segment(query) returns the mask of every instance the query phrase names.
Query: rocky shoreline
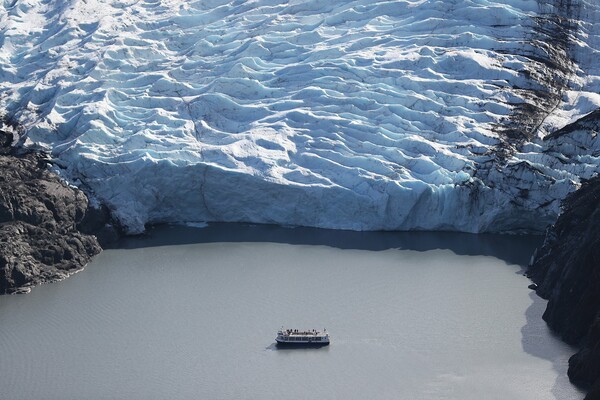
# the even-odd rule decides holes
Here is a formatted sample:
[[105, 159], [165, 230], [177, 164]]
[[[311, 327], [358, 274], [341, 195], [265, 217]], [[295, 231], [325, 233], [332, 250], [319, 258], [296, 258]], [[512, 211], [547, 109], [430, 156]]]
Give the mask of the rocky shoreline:
[[61, 280], [80, 270], [89, 262], [91, 258], [102, 250], [102, 244], [106, 244], [117, 238], [117, 230], [112, 223], [107, 209], [103, 207], [92, 207], [82, 190], [66, 185], [57, 175], [48, 171], [48, 160], [44, 154], [29, 152], [19, 153], [11, 146], [12, 134], [0, 130], [0, 294], [28, 292], [32, 286], [43, 283]]
[[579, 190], [569, 195], [563, 203], [563, 211], [555, 224], [548, 229], [543, 246], [536, 252], [528, 271], [528, 276], [537, 284], [535, 288], [538, 295], [548, 300], [548, 305], [543, 317], [549, 326], [567, 343], [579, 347], [579, 351], [569, 359], [568, 374], [571, 382], [589, 391], [586, 400], [600, 399], [600, 272], [598, 268], [600, 261], [600, 176], [584, 183]]

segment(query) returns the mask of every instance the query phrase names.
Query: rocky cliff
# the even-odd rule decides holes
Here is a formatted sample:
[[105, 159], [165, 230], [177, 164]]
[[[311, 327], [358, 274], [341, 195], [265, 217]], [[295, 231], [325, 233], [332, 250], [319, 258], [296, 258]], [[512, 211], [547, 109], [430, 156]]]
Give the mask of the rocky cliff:
[[10, 145], [12, 135], [0, 131], [0, 294], [30, 291], [30, 287], [45, 282], [60, 280], [81, 269], [93, 256], [101, 251], [99, 239], [106, 242], [116, 235], [114, 228], [109, 224], [109, 215], [106, 209], [91, 207], [84, 193], [77, 189], [66, 185], [58, 176], [48, 171], [47, 160], [43, 155], [32, 153], [16, 155]]
[[569, 377], [573, 383], [589, 390], [587, 399], [600, 399], [600, 176], [584, 183], [579, 190], [569, 195], [563, 203], [563, 210], [557, 222], [548, 230], [544, 244], [536, 253], [528, 272], [529, 277], [538, 285], [537, 294], [549, 301], [543, 317], [550, 327], [566, 342], [579, 347], [579, 351], [569, 361]]

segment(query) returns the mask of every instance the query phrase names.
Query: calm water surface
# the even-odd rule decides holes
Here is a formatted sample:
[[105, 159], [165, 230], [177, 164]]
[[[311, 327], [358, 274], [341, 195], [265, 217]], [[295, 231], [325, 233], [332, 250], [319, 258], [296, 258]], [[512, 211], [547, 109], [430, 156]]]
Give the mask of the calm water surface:
[[[84, 271], [63, 282], [36, 287], [30, 294], [0, 297], [0, 386], [3, 399], [366, 399], [512, 399], [575, 399], [584, 397], [571, 386], [566, 377], [567, 360], [573, 350], [552, 336], [541, 319], [545, 303], [530, 291], [522, 269], [540, 239], [441, 233], [358, 233], [221, 224], [202, 229], [166, 227], [153, 230], [147, 237], [126, 240], [118, 249], [104, 251]], [[275, 333], [283, 325], [294, 328], [328, 328], [333, 344], [324, 348], [279, 350], [274, 345]]]

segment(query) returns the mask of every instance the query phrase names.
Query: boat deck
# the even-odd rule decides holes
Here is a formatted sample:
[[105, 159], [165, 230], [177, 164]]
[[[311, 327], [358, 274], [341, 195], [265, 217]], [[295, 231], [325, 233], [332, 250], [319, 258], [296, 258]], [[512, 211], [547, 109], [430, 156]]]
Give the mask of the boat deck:
[[321, 336], [325, 336], [327, 335], [326, 331], [324, 332], [318, 331], [312, 330], [314, 331], [306, 331], [288, 330], [285, 330], [281, 331], [284, 336], [297, 337], [308, 337]]

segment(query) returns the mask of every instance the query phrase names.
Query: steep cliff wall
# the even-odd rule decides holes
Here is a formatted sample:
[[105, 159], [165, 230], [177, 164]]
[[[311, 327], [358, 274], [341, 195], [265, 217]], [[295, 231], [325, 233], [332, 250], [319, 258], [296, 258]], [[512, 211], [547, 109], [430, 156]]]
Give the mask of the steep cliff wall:
[[[584, 183], [579, 190], [569, 195], [563, 203], [563, 210], [557, 222], [548, 230], [544, 244], [536, 253], [528, 271], [528, 276], [538, 285], [537, 292], [540, 296], [549, 300], [548, 305], [543, 317], [550, 327], [565, 341], [580, 348], [579, 352], [569, 360], [569, 377], [573, 383], [590, 390], [587, 399], [600, 399], [600, 177], [596, 177]], [[592, 122], [589, 117], [584, 123], [588, 124]]]

